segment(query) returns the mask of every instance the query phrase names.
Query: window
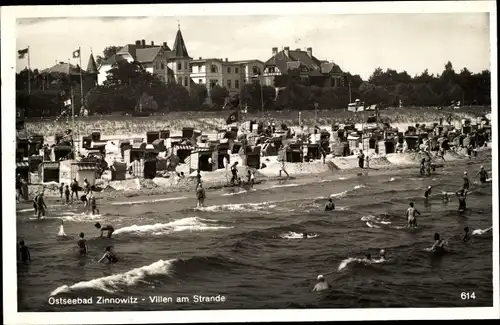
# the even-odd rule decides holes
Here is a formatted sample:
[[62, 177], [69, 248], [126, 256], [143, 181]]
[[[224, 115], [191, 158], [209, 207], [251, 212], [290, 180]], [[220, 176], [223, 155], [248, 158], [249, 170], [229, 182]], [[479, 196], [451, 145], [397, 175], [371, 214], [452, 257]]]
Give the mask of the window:
[[217, 73], [217, 66], [213, 65], [211, 65], [211, 73]]
[[201, 84], [203, 83], [203, 80], [202, 79], [198, 79], [198, 83]]
[[181, 63], [177, 63], [177, 70], [182, 70], [182, 64]]
[[164, 63], [161, 63], [161, 69], [164, 70], [165, 68], [165, 67]]
[[178, 77], [177, 79], [177, 83], [180, 85], [182, 85], [182, 77]]
[[253, 74], [259, 74], [259, 72], [260, 72], [258, 67], [257, 66], [253, 66]]
[[227, 73], [230, 74], [231, 72], [231, 68], [229, 67], [227, 67]]
[[184, 62], [184, 69], [187, 70], [188, 70], [188, 62]]
[[189, 85], [189, 81], [188, 77], [184, 77], [184, 86], [188, 87]]
[[275, 73], [275, 67], [269, 67], [268, 69], [269, 73]]
[[214, 88], [218, 83], [218, 80], [210, 80], [210, 88]]
[[235, 80], [235, 88], [238, 89], [239, 89], [239, 80]]
[[237, 68], [235, 68], [235, 74], [238, 74], [239, 73], [239, 69]]
[[227, 80], [227, 88], [230, 89], [231, 89], [231, 84], [232, 86], [231, 81], [232, 80]]

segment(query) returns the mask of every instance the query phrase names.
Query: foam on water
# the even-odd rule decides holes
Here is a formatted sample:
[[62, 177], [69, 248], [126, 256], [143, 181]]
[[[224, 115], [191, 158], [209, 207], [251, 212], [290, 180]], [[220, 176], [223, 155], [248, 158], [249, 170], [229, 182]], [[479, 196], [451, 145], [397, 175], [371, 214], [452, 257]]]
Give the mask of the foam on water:
[[130, 233], [151, 233], [154, 235], [162, 235], [167, 234], [172, 232], [189, 231], [204, 231], [211, 230], [228, 229], [233, 227], [215, 226], [207, 223], [213, 223], [218, 221], [194, 217], [190, 217], [173, 221], [166, 223], [160, 223], [145, 225], [133, 225], [117, 229], [114, 233], [115, 235]]
[[209, 206], [205, 207], [197, 208], [195, 210], [207, 212], [226, 211], [238, 211], [253, 212], [257, 212], [267, 214], [271, 213], [265, 209], [271, 209], [277, 206], [272, 204], [279, 201], [267, 201], [269, 202], [252, 203], [232, 204], [228, 204]]
[[299, 184], [295, 184], [291, 183], [293, 184], [284, 184], [274, 185], [270, 188], [274, 188], [289, 187], [296, 187], [301, 185]]
[[152, 203], [168, 201], [177, 200], [182, 200], [188, 198], [186, 197], [172, 197], [170, 198], [153, 199], [147, 200], [128, 201], [122, 202], [112, 202], [111, 205], [132, 205], [141, 204]]
[[115, 293], [123, 291], [123, 287], [129, 287], [139, 283], [149, 276], [162, 275], [168, 275], [171, 269], [171, 265], [176, 260], [160, 260], [149, 265], [133, 269], [124, 273], [119, 273], [109, 276], [93, 279], [89, 281], [84, 281], [68, 286], [69, 285], [64, 285], [57, 288], [50, 293], [50, 296], [55, 296], [62, 293], [68, 293], [79, 290], [92, 289], [103, 291], [109, 293]]
[[364, 188], [367, 186], [363, 185], [357, 185], [353, 187], [355, 188], [353, 189], [357, 189]]
[[64, 226], [62, 225], [60, 225], [58, 235], [56, 236], [65, 237], [67, 236], [64, 230]]
[[388, 261], [386, 259], [370, 260], [369, 260], [365, 258], [355, 258], [352, 257], [342, 260], [338, 268], [338, 271], [340, 271], [344, 269], [350, 264], [354, 262], [356, 263], [373, 264], [378, 264], [383, 263]]
[[225, 193], [221, 195], [224, 196], [231, 196], [238, 195], [246, 193], [248, 193], [248, 191], [246, 190], [239, 190], [241, 191], [230, 193]]
[[472, 232], [472, 235], [482, 235], [492, 230], [492, 227], [485, 229], [477, 229]]
[[[305, 239], [302, 233], [290, 232], [280, 235], [280, 238], [287, 239]], [[319, 236], [318, 234], [309, 234], [308, 232], [306, 239], [315, 238]]]

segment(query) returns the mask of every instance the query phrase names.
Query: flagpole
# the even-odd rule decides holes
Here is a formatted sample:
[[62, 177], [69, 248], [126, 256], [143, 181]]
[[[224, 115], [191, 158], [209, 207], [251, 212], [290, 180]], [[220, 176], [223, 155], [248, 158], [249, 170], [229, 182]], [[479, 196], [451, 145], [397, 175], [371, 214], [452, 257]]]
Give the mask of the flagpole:
[[81, 96], [81, 107], [83, 107], [84, 103], [83, 85], [82, 67], [81, 56], [81, 49], [79, 46], [79, 53], [80, 77]]
[[28, 45], [28, 59], [27, 57], [28, 61], [28, 93], [30, 96], [31, 92], [31, 82], [30, 78], [31, 80], [30, 63], [30, 48]]
[[[70, 87], [71, 91], [71, 105], [72, 123], [73, 125], [72, 130], [73, 128], [72, 132], [73, 133], [75, 129], [75, 120], [74, 115], [75, 117], [74, 106], [74, 94], [72, 85], [72, 83]], [[73, 154], [75, 154], [75, 141], [72, 133], [73, 142]]]

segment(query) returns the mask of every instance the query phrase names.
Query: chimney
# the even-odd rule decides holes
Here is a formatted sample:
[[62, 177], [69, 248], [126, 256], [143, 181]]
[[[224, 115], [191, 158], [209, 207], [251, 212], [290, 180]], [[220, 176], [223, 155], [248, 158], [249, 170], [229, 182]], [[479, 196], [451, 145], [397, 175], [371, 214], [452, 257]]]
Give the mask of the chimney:
[[167, 42], [163, 42], [163, 47], [166, 48], [167, 46]]
[[154, 46], [154, 41], [151, 41], [151, 46]]
[[228, 58], [225, 58], [225, 62], [228, 62]]
[[278, 47], [273, 47], [272, 50], [272, 56], [275, 56], [278, 52]]
[[309, 57], [312, 57], [312, 48], [310, 47], [307, 48], [307, 53]]
[[286, 56], [289, 56], [289, 47], [284, 47], [284, 51]]
[[136, 40], [135, 45], [141, 45], [141, 41], [140, 40]]
[[202, 60], [202, 57], [199, 57], [199, 60]]
[[143, 39], [141, 44], [143, 45], [141, 46], [145, 46], [146, 45], [146, 41]]

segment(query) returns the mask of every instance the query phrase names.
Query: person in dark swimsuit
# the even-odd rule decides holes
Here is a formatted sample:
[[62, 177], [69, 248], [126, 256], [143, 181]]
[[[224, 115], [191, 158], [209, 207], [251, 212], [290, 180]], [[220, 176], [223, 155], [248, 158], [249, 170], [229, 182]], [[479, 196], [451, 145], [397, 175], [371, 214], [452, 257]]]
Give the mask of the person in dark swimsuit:
[[33, 204], [34, 214], [35, 216], [38, 215], [38, 207], [37, 203], [39, 194], [36, 194], [34, 198], [33, 199]]
[[440, 238], [440, 234], [439, 233], [435, 233], [434, 238], [435, 242], [430, 251], [437, 254], [441, 254], [445, 252], [444, 246], [445, 242]]
[[29, 249], [25, 244], [24, 240], [21, 240], [19, 243], [19, 251], [18, 253], [19, 261], [26, 263], [31, 262], [31, 258], [30, 254]]
[[103, 260], [107, 260], [108, 262], [108, 264], [113, 264], [117, 262], [118, 260], [115, 253], [113, 252], [111, 246], [107, 246], [109, 247], [106, 247], [106, 250], [104, 254], [100, 260], [97, 262], [99, 263], [103, 261]]
[[480, 176], [480, 181], [482, 184], [486, 183], [488, 177], [488, 173], [484, 170], [484, 166], [481, 166], [480, 170], [477, 174], [476, 176]]
[[69, 204], [70, 200], [70, 190], [68, 185], [66, 185], [65, 188], [65, 192], [66, 204]]
[[467, 172], [466, 170], [464, 173], [463, 179], [464, 183], [463, 184], [463, 188], [464, 190], [468, 190], [469, 188], [470, 183]]
[[114, 233], [114, 229], [111, 225], [107, 225], [103, 227], [102, 227], [100, 223], [96, 223], [95, 226], [98, 230], [99, 228], [101, 232], [101, 238], [103, 235], [104, 231], [107, 231], [107, 238], [111, 238], [113, 231]]
[[456, 194], [458, 198], [459, 203], [459, 207], [458, 210], [463, 212], [464, 211], [466, 210], [466, 205], [467, 191], [464, 189], [460, 189], [460, 190], [456, 192]]
[[329, 198], [329, 199], [325, 207], [325, 211], [331, 211], [335, 210], [335, 206], [333, 202], [332, 198]]
[[88, 254], [88, 248], [87, 243], [84, 237], [84, 233], [82, 231], [79, 235], [80, 238], [77, 243], [79, 250], [80, 255], [85, 256]]
[[432, 192], [432, 186], [428, 186], [428, 187], [425, 192], [424, 195], [425, 199], [428, 199], [430, 195]]
[[469, 241], [470, 239], [471, 233], [469, 227], [465, 227], [464, 229], [464, 233], [465, 233], [462, 240], [465, 242]]

